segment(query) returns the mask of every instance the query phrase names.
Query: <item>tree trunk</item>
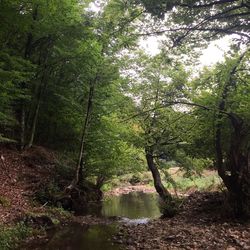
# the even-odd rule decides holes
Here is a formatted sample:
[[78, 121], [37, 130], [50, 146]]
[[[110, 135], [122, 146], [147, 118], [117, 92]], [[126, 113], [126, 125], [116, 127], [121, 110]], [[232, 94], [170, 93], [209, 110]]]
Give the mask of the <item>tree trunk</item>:
[[229, 79], [225, 84], [218, 107], [217, 120], [215, 131], [216, 166], [217, 166], [219, 176], [221, 177], [229, 193], [229, 201], [232, 209], [235, 216], [239, 217], [246, 216], [250, 216], [250, 173], [249, 154], [249, 150], [246, 140], [249, 128], [244, 128], [243, 120], [235, 114], [231, 113], [228, 116], [231, 122], [231, 138], [228, 151], [223, 153], [222, 140], [222, 114], [226, 108], [226, 103], [230, 90], [236, 88], [236, 81], [234, 78], [237, 68], [243, 58], [245, 53], [243, 53], [230, 72]]
[[101, 189], [101, 188], [103, 185], [105, 181], [105, 177], [103, 176], [98, 176], [96, 180], [96, 184], [95, 185], [97, 189]]
[[39, 111], [40, 107], [41, 100], [41, 96], [39, 94], [39, 100], [38, 98], [37, 102], [34, 115], [32, 122], [31, 130], [30, 135], [30, 139], [28, 143], [27, 148], [28, 148], [32, 147], [34, 139], [35, 132], [36, 130], [36, 126], [38, 118]]
[[78, 161], [75, 174], [75, 178], [73, 179], [71, 183], [66, 189], [67, 190], [71, 190], [75, 188], [78, 184], [80, 180], [83, 176], [83, 170], [85, 149], [85, 141], [89, 123], [91, 117], [92, 109], [92, 105], [94, 93], [95, 82], [97, 81], [97, 76], [94, 81], [91, 82], [89, 88], [88, 99], [86, 115], [84, 120], [82, 132], [81, 143], [79, 153]]
[[163, 185], [161, 179], [159, 171], [155, 164], [153, 157], [153, 153], [152, 149], [145, 149], [147, 163], [148, 167], [150, 170], [152, 174], [154, 182], [154, 186], [160, 197], [164, 200], [170, 200], [172, 199], [171, 195]]
[[250, 170], [249, 157], [250, 153], [246, 141], [247, 135], [249, 128], [245, 127], [242, 120], [234, 114], [231, 114], [231, 118], [230, 118], [233, 129], [231, 133], [231, 137], [230, 148], [225, 164], [226, 168], [229, 172], [229, 180], [228, 184], [229, 196], [229, 200], [232, 206], [234, 214], [238, 217], [250, 217]]
[[[26, 115], [25, 104], [25, 100], [22, 99], [21, 102], [21, 110], [20, 129], [20, 144], [21, 150], [23, 150], [25, 146], [26, 126], [25, 121]], [[33, 36], [31, 32], [30, 31], [27, 35], [27, 39], [26, 41], [24, 53], [24, 57], [25, 59], [29, 59], [31, 55], [32, 48]], [[38, 12], [38, 5], [35, 5], [32, 15], [33, 22], [37, 20]], [[21, 85], [22, 90], [25, 90], [26, 86], [26, 84], [24, 81]], [[34, 28], [33, 23], [31, 26], [31, 30]]]
[[22, 100], [21, 107], [21, 115], [20, 124], [21, 122], [20, 127], [20, 146], [21, 150], [23, 150], [25, 145], [25, 106], [23, 101]]
[[37, 101], [34, 114], [32, 121], [31, 129], [30, 134], [30, 138], [26, 148], [28, 148], [32, 147], [34, 139], [36, 128], [39, 112], [40, 107], [43, 94], [47, 86], [48, 82], [46, 75], [51, 73], [51, 69], [48, 73], [47, 70], [47, 65], [49, 48], [51, 45], [49, 41], [49, 43], [45, 57], [44, 62], [44, 67], [43, 74], [41, 79], [40, 84], [38, 91], [37, 97]]

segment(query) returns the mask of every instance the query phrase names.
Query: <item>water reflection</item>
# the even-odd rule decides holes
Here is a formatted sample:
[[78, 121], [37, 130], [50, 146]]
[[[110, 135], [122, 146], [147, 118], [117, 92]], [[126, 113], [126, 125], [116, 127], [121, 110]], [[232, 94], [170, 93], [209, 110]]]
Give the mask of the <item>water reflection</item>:
[[70, 225], [50, 233], [50, 238], [48, 242], [44, 242], [34, 246], [34, 242], [31, 246], [28, 246], [22, 249], [25, 250], [31, 249], [34, 250], [118, 250], [122, 248], [118, 245], [114, 245], [110, 240], [112, 236], [116, 231], [116, 225], [100, 225], [84, 226], [77, 224], [72, 224]]
[[158, 218], [161, 214], [158, 205], [158, 197], [156, 194], [139, 192], [132, 192], [130, 193], [119, 196], [115, 196], [106, 199], [103, 203], [102, 211], [102, 215], [107, 217], [112, 216], [119, 216], [128, 218], [132, 219], [145, 218]]

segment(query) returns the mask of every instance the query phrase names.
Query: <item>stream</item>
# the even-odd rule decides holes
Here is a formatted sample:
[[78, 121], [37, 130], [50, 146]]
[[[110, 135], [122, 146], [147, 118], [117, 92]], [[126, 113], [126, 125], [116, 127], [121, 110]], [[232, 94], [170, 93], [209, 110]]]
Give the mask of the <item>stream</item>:
[[112, 237], [116, 232], [118, 223], [139, 224], [146, 223], [151, 219], [160, 217], [161, 214], [158, 205], [158, 197], [156, 194], [139, 192], [132, 192], [130, 193], [106, 198], [102, 203], [101, 209], [97, 211], [94, 209], [88, 211], [88, 214], [108, 218], [117, 218], [117, 220], [110, 224], [85, 225], [73, 224], [69, 225], [51, 232], [48, 241], [45, 242], [36, 246], [32, 245], [32, 250], [114, 250], [123, 249], [117, 244], [113, 244], [111, 241]]

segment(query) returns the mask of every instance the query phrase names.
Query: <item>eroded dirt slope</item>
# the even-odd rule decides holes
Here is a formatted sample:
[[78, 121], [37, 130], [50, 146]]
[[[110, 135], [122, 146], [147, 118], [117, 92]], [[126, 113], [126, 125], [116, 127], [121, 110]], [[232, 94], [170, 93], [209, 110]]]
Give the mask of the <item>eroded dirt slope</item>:
[[54, 173], [54, 155], [41, 147], [35, 147], [20, 153], [14, 146], [12, 147], [0, 146], [0, 219], [0, 223], [9, 223], [34, 207], [31, 201], [34, 194], [39, 188], [41, 184], [46, 183]]

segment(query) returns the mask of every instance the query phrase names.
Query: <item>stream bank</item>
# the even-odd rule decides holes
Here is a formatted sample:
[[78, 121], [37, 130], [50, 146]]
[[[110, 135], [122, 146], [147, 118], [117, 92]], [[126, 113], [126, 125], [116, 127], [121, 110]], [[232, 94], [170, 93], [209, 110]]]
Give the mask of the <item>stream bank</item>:
[[147, 224], [140, 224], [136, 225], [128, 224], [121, 225], [119, 231], [114, 238], [115, 242], [117, 242], [131, 250], [140, 249], [160, 249], [164, 250], [169, 249], [173, 250], [182, 249], [190, 250], [195, 249], [214, 249], [239, 250], [241, 249], [250, 250], [250, 225], [249, 221], [241, 221], [227, 217], [224, 205], [224, 198], [222, 193], [216, 192], [195, 192], [185, 199], [182, 207], [178, 214], [173, 218], [157, 219], [149, 221]]

